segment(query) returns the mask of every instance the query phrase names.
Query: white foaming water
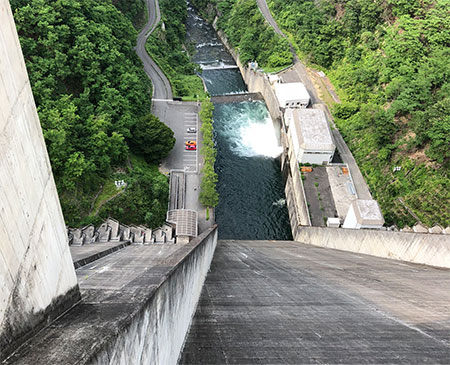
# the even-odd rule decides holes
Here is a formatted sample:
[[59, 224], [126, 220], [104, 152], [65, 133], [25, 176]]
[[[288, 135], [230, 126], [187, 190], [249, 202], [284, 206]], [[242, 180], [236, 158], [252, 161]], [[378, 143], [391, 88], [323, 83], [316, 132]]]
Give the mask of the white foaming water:
[[201, 66], [202, 70], [211, 70], [230, 69], [236, 69], [239, 67], [236, 65], [230, 65], [220, 61], [215, 62], [217, 63], [209, 63], [211, 62], [205, 63], [200, 63], [200, 68]]
[[270, 158], [277, 158], [282, 152], [282, 148], [279, 144], [276, 136], [276, 132], [272, 121], [264, 104], [260, 102], [243, 102], [235, 104], [221, 105], [219, 107], [224, 115], [225, 122], [217, 127], [221, 129], [220, 134], [225, 138], [229, 147], [233, 154], [245, 157], [249, 157], [262, 156]]
[[262, 123], [255, 122], [251, 123], [247, 126], [243, 126], [240, 130], [242, 145], [245, 148], [241, 151], [243, 156], [264, 156], [274, 158], [278, 157], [282, 152], [282, 147], [278, 145], [273, 124], [270, 118], [266, 118], [266, 120]]
[[274, 206], [282, 207], [286, 205], [286, 199], [281, 198], [279, 199], [275, 202], [272, 203], [273, 207]]
[[209, 42], [205, 43], [200, 43], [196, 45], [196, 47], [197, 49], [207, 47], [218, 47], [222, 46], [222, 44], [218, 42]]

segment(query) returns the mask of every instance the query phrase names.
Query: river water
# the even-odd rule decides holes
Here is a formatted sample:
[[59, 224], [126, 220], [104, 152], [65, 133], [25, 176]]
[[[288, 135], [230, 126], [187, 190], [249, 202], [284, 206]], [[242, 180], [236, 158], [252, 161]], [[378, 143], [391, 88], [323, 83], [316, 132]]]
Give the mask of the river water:
[[[217, 187], [220, 196], [219, 204], [216, 208], [216, 220], [219, 225], [219, 239], [270, 239], [285, 240], [292, 239], [280, 167], [279, 156], [282, 151], [275, 128], [264, 102], [250, 100], [243, 102], [216, 103], [214, 113], [214, 132], [217, 154], [215, 169], [219, 180]], [[187, 40], [196, 48], [192, 60], [202, 68], [202, 77], [210, 94], [215, 95], [242, 94], [247, 92], [246, 86], [234, 61], [215, 33], [214, 29], [197, 15], [195, 9], [188, 5]]]

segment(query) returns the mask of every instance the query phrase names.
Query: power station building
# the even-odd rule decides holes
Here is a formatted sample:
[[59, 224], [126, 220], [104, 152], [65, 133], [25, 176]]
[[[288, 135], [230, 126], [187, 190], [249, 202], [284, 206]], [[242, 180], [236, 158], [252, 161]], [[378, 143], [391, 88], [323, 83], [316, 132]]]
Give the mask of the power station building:
[[305, 108], [309, 105], [310, 101], [310, 96], [303, 83], [297, 82], [291, 83], [275, 83], [274, 86], [275, 92], [280, 108]]
[[343, 228], [360, 229], [381, 229], [384, 223], [384, 219], [381, 211], [377, 201], [373, 200], [363, 200], [360, 199], [353, 201], [349, 208], [348, 212], [343, 225]]
[[295, 156], [299, 163], [324, 164], [331, 162], [336, 148], [332, 138], [331, 133], [325, 114], [322, 110], [314, 109], [295, 109], [287, 108], [284, 114], [285, 123], [288, 128], [288, 136], [291, 140]]

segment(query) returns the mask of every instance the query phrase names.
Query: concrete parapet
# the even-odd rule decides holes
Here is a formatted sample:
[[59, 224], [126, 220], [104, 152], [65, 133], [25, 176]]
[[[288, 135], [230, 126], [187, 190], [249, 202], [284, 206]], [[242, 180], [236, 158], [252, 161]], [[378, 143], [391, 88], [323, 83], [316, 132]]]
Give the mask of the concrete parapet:
[[132, 241], [133, 243], [142, 244], [144, 243], [144, 234], [143, 230], [139, 227], [132, 225], [131, 224], [130, 229], [132, 237]]
[[152, 229], [148, 228], [144, 226], [138, 226], [141, 228], [144, 235], [144, 244], [149, 244], [154, 243], [153, 234]]
[[414, 232], [419, 233], [428, 233], [429, 231], [428, 227], [421, 223], [416, 223], [412, 228]]
[[107, 225], [111, 228], [111, 232], [110, 241], [120, 241], [121, 239], [120, 223], [116, 220], [112, 218], [108, 218], [106, 221]]
[[157, 228], [153, 233], [154, 235], [155, 243], [159, 244], [167, 242], [166, 241], [166, 237], [165, 233], [161, 228]]
[[102, 224], [101, 224], [97, 231], [98, 233], [98, 241], [101, 242], [108, 242], [110, 241], [111, 233], [111, 226], [110, 228], [106, 222]]
[[361, 230], [315, 227], [301, 227], [298, 233], [295, 237], [295, 241], [308, 244], [381, 257], [445, 268], [450, 268], [450, 236], [444, 235], [417, 233], [368, 230]]
[[84, 244], [88, 244], [92, 243], [96, 241], [98, 237], [98, 232], [96, 232], [95, 228], [93, 225], [89, 225], [82, 228], [82, 231], [84, 235]]
[[434, 234], [441, 234], [443, 233], [443, 229], [440, 225], [436, 225], [434, 226], [429, 229], [429, 233]]
[[184, 252], [176, 252], [181, 259], [179, 263], [171, 270], [166, 279], [157, 289], [148, 303], [129, 324], [127, 329], [118, 335], [115, 341], [111, 341], [95, 358], [94, 364], [118, 364], [122, 358], [128, 363], [167, 364], [176, 364], [180, 354], [193, 316], [197, 305], [206, 275], [210, 266], [217, 242], [217, 227], [213, 227], [186, 245], [180, 247]]
[[131, 235], [131, 231], [130, 227], [126, 225], [120, 224], [119, 226], [119, 230], [123, 240], [126, 241], [131, 241], [132, 237]]
[[73, 236], [72, 245], [77, 246], [82, 246], [84, 243], [85, 239], [85, 235], [82, 230], [83, 229], [78, 228], [73, 230]]

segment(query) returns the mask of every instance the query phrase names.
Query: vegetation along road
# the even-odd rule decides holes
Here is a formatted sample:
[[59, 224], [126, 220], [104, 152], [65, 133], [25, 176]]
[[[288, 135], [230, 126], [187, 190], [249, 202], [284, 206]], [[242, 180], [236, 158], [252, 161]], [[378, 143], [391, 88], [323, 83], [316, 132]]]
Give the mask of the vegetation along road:
[[167, 99], [171, 100], [173, 97], [171, 87], [168, 79], [156, 64], [150, 57], [145, 49], [145, 45], [148, 38], [160, 21], [160, 11], [158, 3], [158, 0], [147, 0], [148, 21], [138, 36], [137, 41], [136, 53], [142, 61], [146, 72], [152, 81], [153, 87], [153, 99]]

